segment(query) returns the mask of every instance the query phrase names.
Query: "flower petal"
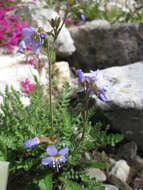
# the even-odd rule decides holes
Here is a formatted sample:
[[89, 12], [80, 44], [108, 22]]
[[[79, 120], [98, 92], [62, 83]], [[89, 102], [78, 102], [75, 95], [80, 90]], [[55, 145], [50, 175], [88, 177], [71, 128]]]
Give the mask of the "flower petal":
[[38, 54], [40, 53], [40, 47], [42, 43], [42, 40], [39, 34], [36, 35], [39, 35], [38, 39], [32, 39], [32, 48], [35, 53]]
[[26, 141], [25, 141], [24, 145], [26, 148], [30, 148], [40, 143], [39, 139], [37, 138], [39, 137], [35, 137], [35, 138], [30, 139]]
[[53, 156], [55, 156], [57, 153], [58, 152], [55, 146], [53, 145], [49, 145], [51, 146], [48, 146], [46, 150], [48, 155]]
[[66, 157], [62, 155], [62, 157], [61, 155], [59, 161], [60, 159], [60, 163], [64, 163], [68, 160], [67, 159]]
[[84, 14], [83, 13], [80, 15], [80, 19], [84, 22], [86, 21], [86, 18]]
[[107, 101], [107, 97], [105, 95], [103, 91], [100, 91], [98, 95], [98, 97], [101, 101], [106, 102]]
[[76, 72], [77, 75], [80, 82], [84, 82], [85, 81], [85, 77], [84, 74], [81, 69], [78, 69]]
[[35, 28], [29, 27], [31, 28], [26, 27], [22, 29], [22, 35], [24, 36], [24, 40], [26, 44], [27, 45], [31, 43], [32, 41], [32, 37], [33, 33], [35, 30]]
[[62, 149], [58, 152], [59, 155], [63, 155], [63, 156], [67, 154], [68, 154], [69, 149], [66, 147]]
[[41, 162], [42, 165], [51, 165], [53, 161], [51, 157], [45, 157], [47, 158], [43, 158]]
[[19, 48], [24, 49], [26, 49], [26, 45], [24, 40], [21, 40], [19, 44]]

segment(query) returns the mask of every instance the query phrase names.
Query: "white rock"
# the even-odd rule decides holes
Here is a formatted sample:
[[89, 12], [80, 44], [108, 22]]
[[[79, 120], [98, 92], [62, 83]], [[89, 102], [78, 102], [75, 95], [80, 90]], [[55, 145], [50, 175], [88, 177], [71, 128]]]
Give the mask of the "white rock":
[[61, 90], [63, 86], [63, 85], [66, 81], [70, 83], [69, 84], [71, 88], [72, 93], [74, 93], [78, 88], [78, 82], [76, 78], [74, 78], [72, 72], [71, 73], [70, 68], [68, 62], [62, 61], [60, 62], [58, 62], [54, 63], [53, 68], [54, 66], [53, 70], [54, 74], [54, 79], [56, 82], [56, 84], [59, 90]]
[[25, 96], [21, 96], [20, 99], [22, 103], [25, 107], [28, 107], [30, 104], [30, 99], [29, 98]]
[[[23, 55], [16, 54], [14, 55], [1, 55], [0, 58], [0, 92], [3, 93], [4, 93], [6, 85], [9, 87], [13, 86], [13, 88], [17, 91], [21, 92], [21, 81], [25, 80], [27, 77], [31, 83], [35, 83], [33, 75], [37, 76], [37, 79], [39, 76], [37, 70], [34, 69], [33, 66], [32, 66], [25, 64], [25, 56]], [[47, 83], [46, 70], [44, 69], [43, 68], [42, 73], [40, 78], [40, 82], [42, 85], [46, 85]], [[30, 101], [29, 98], [21, 94], [21, 96], [20, 98], [24, 106], [26, 106], [30, 105]], [[0, 97], [0, 103], [4, 102], [3, 101], [2, 97]]]
[[124, 66], [115, 67], [111, 67], [103, 70], [103, 77], [107, 80], [109, 80], [112, 88], [112, 90], [106, 91], [106, 94], [108, 99], [107, 103], [103, 103], [99, 100], [97, 100], [96, 105], [100, 110], [102, 114], [102, 116], [104, 115], [112, 123], [112, 127], [117, 130], [120, 130], [124, 135], [127, 140], [131, 141], [133, 140], [139, 146], [140, 150], [143, 150], [143, 144], [142, 142], [143, 136], [143, 85], [143, 61]]
[[[15, 90], [21, 91], [20, 90], [21, 88], [20, 83], [21, 81], [26, 79], [27, 77], [32, 83], [34, 82], [34, 78], [33, 75], [39, 76], [37, 70], [34, 69], [33, 66], [25, 64], [24, 61], [25, 61], [25, 57], [22, 55], [2, 55], [4, 56], [0, 56], [0, 91], [3, 92], [4, 92], [6, 84], [10, 87], [11, 86], [13, 86]], [[43, 83], [45, 83], [47, 79], [46, 78], [46, 74], [44, 70], [42, 73], [42, 79]], [[45, 77], [45, 81], [44, 79]]]
[[99, 170], [101, 169], [95, 168], [90, 168], [86, 170], [86, 175], [90, 177], [88, 178], [92, 178], [90, 179], [95, 178], [98, 182], [102, 182], [106, 181], [107, 178], [103, 171]]
[[8, 178], [9, 166], [10, 163], [5, 161], [0, 161], [0, 184], [1, 190], [6, 190]]
[[117, 186], [111, 185], [105, 185], [105, 190], [119, 190], [119, 188], [115, 187]]
[[127, 181], [129, 175], [130, 169], [130, 168], [125, 160], [119, 160], [121, 161], [117, 161], [115, 165], [114, 165], [109, 173], [109, 175], [111, 175], [115, 176], [121, 180], [125, 182]]

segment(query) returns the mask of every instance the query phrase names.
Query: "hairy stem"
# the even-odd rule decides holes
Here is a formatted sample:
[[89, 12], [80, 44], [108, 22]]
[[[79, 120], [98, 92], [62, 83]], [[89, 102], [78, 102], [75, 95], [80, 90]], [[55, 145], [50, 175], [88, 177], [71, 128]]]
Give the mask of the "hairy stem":
[[49, 46], [48, 48], [47, 54], [48, 58], [48, 63], [49, 67], [48, 67], [49, 81], [49, 102], [50, 106], [49, 104], [50, 113], [50, 117], [51, 127], [53, 130], [53, 112], [52, 97], [52, 64], [51, 55], [49, 50]]
[[83, 140], [85, 135], [86, 127], [88, 120], [88, 107], [89, 95], [88, 90], [86, 90], [85, 103], [85, 107], [84, 120], [83, 128], [82, 135], [80, 139], [79, 143], [78, 147], [82, 141]]
[[86, 130], [86, 126], [88, 121], [88, 108], [89, 96], [88, 89], [86, 89], [85, 104], [85, 105], [84, 120], [82, 134], [80, 139], [73, 152], [72, 153], [72, 154], [77, 150], [81, 143], [84, 139]]

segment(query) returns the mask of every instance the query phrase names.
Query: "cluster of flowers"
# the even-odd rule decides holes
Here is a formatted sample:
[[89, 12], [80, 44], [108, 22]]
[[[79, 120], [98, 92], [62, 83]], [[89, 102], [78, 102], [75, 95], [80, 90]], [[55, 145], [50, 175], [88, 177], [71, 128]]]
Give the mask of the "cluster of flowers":
[[[58, 172], [61, 167], [61, 165], [67, 161], [67, 158], [69, 149], [66, 147], [65, 147], [58, 151], [55, 145], [51, 144], [53, 145], [49, 145], [46, 150], [48, 156], [47, 157], [42, 159], [41, 164], [45, 166], [46, 165], [48, 165], [50, 167], [56, 168]], [[24, 144], [25, 148], [30, 148], [41, 143], [42, 143], [41, 137], [35, 137], [35, 138], [27, 140]]]
[[84, 24], [86, 21], [86, 19], [84, 14], [81, 14], [80, 17], [80, 20], [76, 20], [75, 21], [71, 18], [67, 18], [65, 21], [65, 24], [69, 27], [74, 26], [72, 25], [79, 26], [80, 26], [81, 22], [79, 21], [81, 20]]
[[[2, 1], [0, 0], [0, 46], [7, 49], [8, 52], [12, 52], [13, 46], [17, 45], [21, 37], [21, 29], [26, 26], [27, 26], [27, 23], [25, 22], [19, 22], [16, 15], [8, 14], [9, 13], [17, 7], [13, 6], [4, 6], [2, 5]], [[12, 2], [13, 1], [9, 0], [8, 2]]]
[[[24, 28], [23, 28], [21, 33], [22, 33], [23, 40], [20, 41], [19, 46], [18, 52], [23, 53], [27, 53], [29, 51], [33, 51], [36, 56], [34, 57], [28, 57], [28, 54], [26, 54], [27, 56], [25, 63], [34, 66], [34, 68], [38, 69], [42, 66], [41, 61], [39, 57], [40, 52], [40, 48], [42, 44], [42, 40], [45, 38], [45, 34], [43, 32], [41, 33], [34, 28], [30, 27], [26, 27]], [[26, 95], [28, 95], [36, 90], [36, 88], [35, 84], [29, 83], [31, 82], [27, 79], [25, 79], [25, 80], [21, 82], [21, 86], [23, 91]]]
[[19, 48], [18, 52], [22, 53], [26, 52], [24, 51], [28, 49], [27, 48], [31, 46], [33, 52], [37, 55], [41, 54], [40, 53], [40, 48], [42, 44], [42, 41], [45, 37], [45, 33], [39, 31], [39, 29], [37, 32], [35, 28], [31, 27], [26, 27], [22, 29], [22, 32], [23, 40], [21, 40], [19, 44]]
[[[31, 46], [31, 50], [33, 51], [35, 55], [39, 56], [40, 52], [40, 48], [42, 44], [42, 40], [45, 38], [45, 34], [43, 32], [37, 31], [36, 30], [36, 29], [31, 27], [31, 28], [26, 27], [22, 29], [22, 32], [23, 40], [20, 41], [19, 48], [18, 52], [23, 53], [26, 51], [28, 46]], [[67, 161], [68, 151], [69, 151], [67, 147], [65, 147], [58, 151], [55, 145], [51, 143], [52, 144], [48, 146], [46, 150], [48, 156], [47, 157], [42, 159], [41, 163], [43, 164], [41, 165], [47, 165], [51, 167], [56, 168], [58, 172], [61, 166], [61, 165]], [[35, 91], [35, 86], [32, 84], [30, 82], [27, 78], [26, 80], [21, 82], [21, 85], [25, 94], [29, 95], [29, 93]], [[24, 145], [26, 148], [30, 148], [43, 142], [41, 137], [37, 137], [30, 139], [25, 142]], [[32, 58], [30, 58], [29, 62], [27, 59], [27, 63], [31, 65], [33, 65], [35, 64], [35, 60]], [[38, 59], [38, 64], [40, 64], [40, 59]], [[53, 139], [52, 137], [51, 139]]]
[[95, 71], [91, 71], [88, 73], [82, 73], [84, 72], [80, 69], [77, 70], [77, 75], [80, 83], [82, 86], [87, 92], [88, 93], [92, 96], [92, 95], [96, 95], [101, 101], [106, 102], [107, 100], [107, 98], [105, 94], [106, 87], [109, 88], [109, 82], [103, 79], [103, 76], [101, 71], [99, 70]]
[[23, 92], [27, 95], [28, 95], [32, 92], [35, 92], [36, 88], [36, 85], [31, 83], [29, 80], [30, 79], [26, 79], [22, 81], [21, 80], [21, 85]]

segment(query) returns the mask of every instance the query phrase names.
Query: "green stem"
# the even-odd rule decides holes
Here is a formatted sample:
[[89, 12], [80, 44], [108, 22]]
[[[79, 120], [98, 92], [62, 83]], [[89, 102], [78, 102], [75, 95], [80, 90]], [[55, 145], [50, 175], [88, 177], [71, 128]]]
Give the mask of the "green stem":
[[85, 136], [86, 127], [88, 120], [88, 108], [89, 96], [88, 89], [86, 89], [86, 93], [85, 100], [86, 104], [85, 102], [85, 111], [84, 115], [85, 113], [84, 117], [84, 121], [82, 133], [81, 137], [77, 145], [76, 146], [76, 147], [72, 153], [73, 154], [78, 148], [83, 140]]
[[52, 96], [52, 65], [55, 60], [53, 60], [52, 56], [53, 50], [54, 52], [55, 43], [59, 34], [63, 27], [68, 14], [68, 8], [67, 6], [67, 10], [66, 10], [64, 19], [59, 29], [55, 32], [54, 33], [55, 35], [53, 39], [53, 43], [51, 49], [50, 47], [50, 52], [49, 50], [49, 46], [48, 44], [47, 54], [48, 58], [49, 70], [48, 69], [49, 73], [48, 73], [49, 75], [49, 95], [50, 111], [50, 116], [51, 126], [54, 132], [53, 121], [53, 111]]
[[83, 128], [82, 135], [80, 139], [78, 147], [82, 141], [83, 140], [85, 135], [86, 127], [88, 120], [88, 105], [89, 97], [88, 90], [86, 90], [85, 103], [85, 111], [84, 115], [85, 113], [84, 118], [84, 123]]
[[52, 65], [50, 52], [48, 47], [48, 53], [47, 51], [48, 59], [48, 63], [49, 67], [48, 70], [49, 74], [48, 72], [49, 76], [49, 103], [50, 105], [49, 104], [50, 108], [49, 106], [50, 112], [50, 117], [51, 127], [53, 130], [53, 112], [52, 97]]

